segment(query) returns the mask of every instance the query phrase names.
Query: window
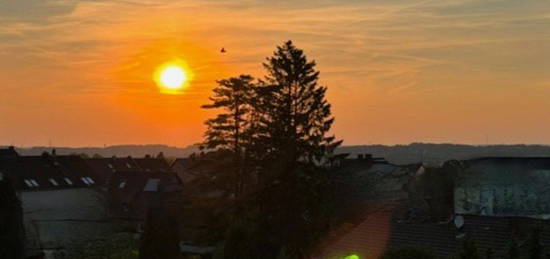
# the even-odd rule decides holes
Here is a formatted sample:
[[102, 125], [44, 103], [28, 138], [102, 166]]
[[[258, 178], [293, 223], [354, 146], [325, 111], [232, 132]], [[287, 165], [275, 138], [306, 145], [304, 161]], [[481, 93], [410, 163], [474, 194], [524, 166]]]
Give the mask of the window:
[[114, 169], [113, 165], [109, 163], [108, 166], [109, 168]]
[[60, 185], [54, 180], [56, 179], [50, 178], [49, 181], [52, 185], [56, 186]]
[[90, 184], [94, 184], [95, 182], [92, 178], [88, 177], [84, 177], [88, 180], [89, 183], [90, 181]]
[[81, 177], [80, 179], [87, 185], [90, 185], [92, 183], [88, 182], [88, 181], [85, 177]]
[[148, 179], [148, 180], [143, 190], [149, 192], [156, 192], [158, 191], [158, 187], [160, 180], [161, 179]]
[[69, 185], [73, 185], [73, 183], [69, 178], [65, 177], [64, 179], [67, 184]]
[[119, 185], [119, 186], [117, 187], [121, 189], [125, 187], [126, 183], [126, 181], [122, 181]]
[[126, 163], [126, 165], [128, 168], [132, 168], [132, 166], [128, 163]]
[[28, 180], [33, 184], [34, 187], [39, 187], [39, 184], [33, 179]]
[[28, 181], [30, 180], [25, 179], [24, 181], [27, 186], [30, 187], [34, 187], [32, 183], [33, 182]]

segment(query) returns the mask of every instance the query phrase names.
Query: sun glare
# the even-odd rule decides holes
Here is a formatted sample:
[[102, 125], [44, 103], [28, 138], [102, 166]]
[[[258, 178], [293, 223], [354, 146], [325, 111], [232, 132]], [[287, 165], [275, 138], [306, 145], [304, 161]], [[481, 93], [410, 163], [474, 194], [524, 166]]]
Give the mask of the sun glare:
[[180, 93], [188, 85], [191, 76], [188, 69], [186, 67], [182, 62], [171, 62], [165, 64], [158, 67], [154, 74], [154, 79], [160, 89], [162, 93], [176, 94]]
[[172, 89], [178, 89], [182, 87], [184, 82], [187, 80], [187, 77], [184, 70], [182, 68], [175, 66], [170, 66], [162, 70], [160, 77], [160, 82], [161, 82], [163, 86]]

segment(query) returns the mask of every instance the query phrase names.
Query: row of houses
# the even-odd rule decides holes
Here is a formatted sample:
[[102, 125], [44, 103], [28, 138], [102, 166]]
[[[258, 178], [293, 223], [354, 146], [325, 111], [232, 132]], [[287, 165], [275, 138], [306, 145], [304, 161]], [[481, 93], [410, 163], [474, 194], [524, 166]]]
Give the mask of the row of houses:
[[[378, 258], [389, 249], [404, 247], [424, 248], [443, 258], [451, 256], [461, 249], [462, 244], [466, 239], [475, 242], [481, 251], [493, 251], [495, 259], [505, 257], [510, 241], [516, 242], [521, 250], [533, 228], [539, 229], [541, 245], [550, 245], [550, 158], [517, 158], [495, 157], [452, 162], [456, 171], [439, 173], [452, 173], [452, 184], [444, 192], [451, 200], [444, 200], [442, 216], [434, 217], [430, 208], [439, 198], [418, 190], [418, 181], [430, 173], [430, 169], [420, 164], [401, 166], [364, 154], [351, 159], [342, 159], [334, 169], [342, 175], [349, 176], [363, 193], [355, 196], [354, 210], [345, 219], [321, 244], [314, 258], [342, 258], [352, 255], [362, 258]], [[143, 222], [148, 219], [167, 229], [177, 229], [175, 241], [180, 252], [191, 254], [212, 254], [215, 248], [193, 243], [192, 231], [203, 223], [191, 209], [186, 212], [194, 215], [182, 217], [177, 207], [184, 187], [201, 170], [188, 167], [189, 159], [177, 159], [169, 163], [165, 160], [150, 157], [136, 158], [131, 157], [87, 158], [70, 155], [57, 155], [55, 151], [37, 156], [21, 156], [12, 148], [0, 149], [0, 174], [3, 179], [10, 179], [11, 185], [21, 201], [26, 251], [27, 257], [45, 253], [47, 258], [71, 258], [71, 252], [94, 240], [100, 240], [124, 226], [138, 237], [143, 230]], [[179, 222], [184, 217], [188, 222]]]
[[[421, 165], [408, 173], [410, 177], [406, 180], [402, 178], [400, 173], [391, 172], [397, 180], [390, 181], [394, 194], [371, 202], [354, 216], [334, 230], [321, 245], [315, 258], [378, 258], [390, 249], [414, 247], [430, 251], [440, 258], [449, 258], [461, 250], [465, 241], [473, 242], [483, 256], [490, 253], [493, 258], [507, 258], [512, 245], [517, 246], [518, 252], [528, 254], [529, 240], [540, 240], [541, 256], [550, 251], [550, 158], [540, 157], [487, 157], [461, 161], [453, 161], [456, 172], [442, 170], [440, 173], [452, 174], [452, 186], [445, 192], [450, 198], [449, 204], [442, 204], [448, 208], [446, 217], [419, 217], [418, 194], [414, 182], [420, 180], [428, 169]], [[434, 202], [435, 197], [424, 194], [420, 199], [426, 207]], [[364, 171], [372, 174], [372, 170], [368, 169]]]
[[148, 156], [141, 158], [124, 157], [98, 158], [85, 158], [75, 155], [57, 155], [55, 151], [37, 156], [20, 156], [13, 147], [0, 150], [0, 174], [9, 179], [21, 202], [22, 206], [26, 257], [39, 256], [44, 255], [48, 258], [71, 258], [71, 253], [88, 243], [103, 239], [110, 234], [121, 230], [122, 226], [128, 231], [138, 234], [142, 231], [144, 219], [165, 199], [171, 196], [178, 196], [182, 190], [183, 179], [190, 179], [184, 171], [186, 159], [179, 159], [170, 163], [163, 159]]

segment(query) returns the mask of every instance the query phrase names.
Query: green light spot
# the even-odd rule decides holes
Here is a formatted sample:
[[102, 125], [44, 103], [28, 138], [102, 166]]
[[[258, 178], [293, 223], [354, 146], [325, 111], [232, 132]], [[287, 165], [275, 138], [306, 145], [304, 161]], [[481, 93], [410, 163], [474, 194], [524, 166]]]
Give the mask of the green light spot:
[[358, 255], [354, 254], [346, 256], [345, 255], [344, 259], [360, 259], [360, 257]]

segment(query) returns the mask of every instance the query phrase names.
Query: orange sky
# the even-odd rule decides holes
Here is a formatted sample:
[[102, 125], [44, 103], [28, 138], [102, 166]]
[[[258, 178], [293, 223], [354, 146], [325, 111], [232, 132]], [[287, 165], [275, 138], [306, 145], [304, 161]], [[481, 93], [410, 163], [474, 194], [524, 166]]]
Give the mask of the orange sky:
[[[529, 143], [550, 144], [550, 32], [550, 6], [543, 1], [483, 0], [448, 0], [426, 1], [379, 0], [367, 1], [341, 0], [318, 0], [314, 6], [305, 1], [243, 0], [198, 1], [134, 0], [94, 1], [0, 0], [0, 145], [30, 146], [35, 145], [90, 146], [157, 143], [181, 146], [199, 142], [204, 129], [203, 122], [210, 114], [198, 107], [206, 102], [215, 80], [243, 73], [262, 76], [261, 62], [279, 45], [289, 38], [311, 58], [315, 59], [321, 72], [321, 83], [329, 87], [328, 95], [336, 120], [333, 130], [346, 144], [436, 142], [485, 144], [487, 135], [490, 143]], [[161, 94], [151, 77], [157, 66], [176, 58], [185, 60], [195, 75], [191, 85], [180, 95]], [[229, 50], [224, 55], [219, 52], [222, 46]]]

